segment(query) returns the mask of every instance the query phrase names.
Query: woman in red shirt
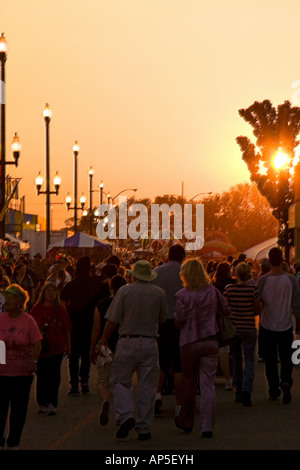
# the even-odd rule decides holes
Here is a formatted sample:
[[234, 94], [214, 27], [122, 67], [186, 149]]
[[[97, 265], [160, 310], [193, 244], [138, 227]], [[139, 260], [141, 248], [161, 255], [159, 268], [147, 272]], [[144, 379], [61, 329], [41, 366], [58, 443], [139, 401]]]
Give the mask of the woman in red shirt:
[[58, 394], [60, 383], [60, 371], [62, 360], [65, 353], [68, 357], [70, 353], [70, 336], [71, 322], [65, 307], [60, 304], [59, 299], [59, 293], [57, 287], [52, 283], [46, 283], [42, 290], [38, 301], [32, 309], [30, 313], [36, 321], [43, 335], [42, 349], [37, 366], [36, 399], [39, 406], [39, 413], [43, 413], [48, 412], [49, 416], [56, 414], [58, 399]]

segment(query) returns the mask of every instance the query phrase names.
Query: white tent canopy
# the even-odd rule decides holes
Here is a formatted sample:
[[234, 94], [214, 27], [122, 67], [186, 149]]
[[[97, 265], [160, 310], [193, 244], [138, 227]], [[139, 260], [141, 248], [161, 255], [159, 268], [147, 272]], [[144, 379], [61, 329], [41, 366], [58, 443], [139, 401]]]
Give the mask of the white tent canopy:
[[277, 236], [276, 238], [272, 238], [265, 241], [255, 246], [248, 249], [248, 250], [244, 251], [244, 253], [248, 259], [256, 260], [260, 260], [268, 257], [268, 253], [271, 248], [278, 246], [277, 241]]

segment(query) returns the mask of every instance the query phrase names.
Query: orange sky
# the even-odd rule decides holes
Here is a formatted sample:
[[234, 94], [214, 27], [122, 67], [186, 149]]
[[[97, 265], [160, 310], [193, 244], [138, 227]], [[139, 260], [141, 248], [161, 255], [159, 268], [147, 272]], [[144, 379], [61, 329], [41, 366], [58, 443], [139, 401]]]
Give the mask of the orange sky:
[[[9, 173], [22, 178], [21, 195], [26, 194], [26, 211], [45, 215], [44, 196], [36, 196], [34, 179], [39, 170], [45, 175], [43, 107], [49, 101], [53, 114], [50, 126], [51, 178], [58, 169], [62, 181], [59, 197], [52, 196], [52, 202], [63, 202], [67, 193], [73, 193], [73, 162], [72, 147], [75, 140], [79, 140], [79, 196], [83, 191], [88, 197], [88, 169], [94, 167], [94, 188], [98, 189], [101, 179], [113, 196], [125, 188], [138, 187], [137, 197], [180, 193], [180, 185], [183, 180], [185, 196], [190, 198], [200, 192], [221, 192], [238, 183], [249, 181], [248, 172], [235, 139], [239, 135], [250, 135], [250, 128], [238, 115], [238, 109], [251, 105], [255, 100], [270, 99], [276, 106], [286, 100], [292, 100], [294, 80], [300, 80], [299, 57], [299, 31], [300, 1], [232, 0], [180, 0], [0, 0], [0, 31], [5, 33], [9, 48], [6, 66], [6, 101], [7, 159], [13, 133], [18, 130], [22, 145], [19, 168], [9, 167]], [[53, 205], [53, 228], [61, 228], [65, 219], [70, 216], [63, 205]], [[94, 192], [94, 203], [98, 201], [99, 194]]]

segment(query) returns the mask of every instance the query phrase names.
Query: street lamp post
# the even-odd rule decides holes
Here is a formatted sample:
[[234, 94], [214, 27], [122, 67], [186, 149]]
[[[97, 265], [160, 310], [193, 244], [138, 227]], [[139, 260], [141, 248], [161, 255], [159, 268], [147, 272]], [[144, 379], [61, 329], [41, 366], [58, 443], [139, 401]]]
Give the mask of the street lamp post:
[[50, 122], [52, 114], [51, 110], [48, 104], [46, 104], [43, 114], [44, 118], [45, 126], [45, 143], [46, 165], [46, 251], [50, 243], [50, 155], [49, 134]]
[[202, 192], [200, 193], [199, 193], [192, 197], [188, 202], [189, 203], [193, 200], [198, 196], [203, 195], [210, 195], [213, 193], [211, 192]]
[[110, 192], [107, 193], [103, 191], [103, 187], [104, 187], [102, 180], [99, 186], [100, 190], [100, 195], [99, 202], [101, 206], [103, 202], [103, 195], [104, 193], [107, 199], [107, 203], [108, 205], [113, 204], [113, 201], [121, 194], [127, 191], [132, 191], [136, 192], [137, 190], [136, 188], [132, 188], [124, 189], [117, 194], [116, 196], [112, 197], [111, 198]]
[[78, 160], [79, 146], [77, 141], [75, 141], [75, 143], [73, 147], [74, 165], [74, 222], [75, 234], [77, 231], [77, 205], [78, 185]]
[[71, 205], [72, 197], [68, 194], [65, 200], [67, 208], [67, 210], [74, 210], [74, 232], [77, 233], [78, 227], [78, 222], [77, 211], [80, 210], [84, 211], [84, 208], [86, 200], [85, 196], [82, 194], [80, 201], [81, 207], [78, 207], [78, 159], [79, 149], [80, 149], [77, 140], [73, 146], [74, 166], [74, 205], [72, 208]]
[[93, 212], [93, 179], [94, 171], [91, 166], [89, 170], [89, 204], [90, 222], [90, 235], [92, 235], [93, 225], [93, 217], [94, 219]]
[[[84, 195], [82, 193], [82, 196], [80, 198], [80, 202], [81, 206], [79, 207], [78, 208], [75, 204], [73, 207], [71, 206], [72, 198], [69, 193], [68, 194], [65, 199], [66, 206], [68, 211], [70, 210], [74, 210], [74, 214], [79, 210], [83, 211], [83, 215], [85, 216], [88, 215], [87, 211], [84, 210], [86, 199]], [[75, 234], [77, 231], [77, 222], [76, 223], [76, 227], [74, 224], [74, 228]], [[74, 219], [75, 221], [75, 216]], [[77, 220], [77, 216], [76, 219]]]
[[50, 190], [50, 148], [49, 133], [50, 121], [52, 116], [52, 112], [48, 103], [47, 102], [43, 111], [43, 115], [45, 124], [45, 154], [46, 162], [45, 160], [46, 174], [46, 190], [41, 192], [41, 188], [43, 183], [43, 178], [39, 172], [38, 177], [37, 175], [35, 182], [38, 195], [45, 194], [46, 198], [46, 251], [50, 243], [50, 225], [51, 221], [50, 218], [51, 206], [50, 195], [53, 194], [58, 195], [61, 182], [61, 179], [57, 171], [53, 181], [55, 190], [53, 191]]
[[[130, 189], [124, 189], [117, 194], [117, 195], [112, 198], [110, 196], [111, 201], [112, 199], [112, 203], [113, 205], [113, 201], [121, 194], [127, 191], [131, 191], [136, 192], [137, 190], [137, 188], [131, 189], [133, 188], [128, 188]], [[109, 196], [110, 195], [106, 196], [109, 197]]]
[[[1, 98], [0, 102], [1, 106], [1, 142], [0, 171], [1, 169], [0, 178], [0, 214], [3, 210], [5, 205], [5, 64], [7, 57], [7, 45], [3, 32], [0, 39], [0, 55], [1, 77]], [[0, 222], [0, 238], [3, 239], [5, 238], [5, 218], [4, 216]]]
[[102, 180], [99, 187], [100, 187], [100, 205], [102, 205], [103, 201], [103, 188], [104, 186]]
[[[4, 173], [4, 202], [3, 207], [1, 204], [0, 215], [1, 233], [2, 233], [1, 238], [4, 239], [6, 232], [6, 219], [5, 215], [8, 208], [10, 199], [13, 195], [20, 180], [20, 178], [14, 178], [15, 185], [12, 189], [10, 183], [12, 179], [8, 174], [8, 176]], [[4, 172], [5, 172], [6, 165], [13, 165], [18, 166], [18, 161], [20, 156], [21, 146], [19, 138], [16, 132], [11, 143], [11, 150], [14, 161], [4, 161]], [[10, 193], [8, 192], [10, 188]]]

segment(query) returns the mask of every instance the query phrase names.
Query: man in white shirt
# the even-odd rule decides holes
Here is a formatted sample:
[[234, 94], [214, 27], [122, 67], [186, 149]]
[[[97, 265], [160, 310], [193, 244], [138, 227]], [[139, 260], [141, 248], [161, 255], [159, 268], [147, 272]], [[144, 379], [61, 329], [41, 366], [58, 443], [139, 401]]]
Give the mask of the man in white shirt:
[[[280, 396], [282, 389], [283, 395], [282, 401], [285, 405], [291, 402], [292, 371], [293, 367], [292, 360], [292, 352], [293, 333], [295, 321], [294, 316], [296, 317], [296, 329], [300, 328], [300, 292], [298, 283], [295, 276], [283, 271], [281, 265], [283, 260], [282, 251], [276, 247], [270, 250], [268, 256], [271, 267], [271, 272], [260, 277], [257, 284], [260, 298], [262, 302], [262, 308], [259, 331], [260, 355], [265, 360], [265, 371], [268, 384], [269, 399], [274, 400]], [[278, 370], [278, 355], [281, 363], [280, 374]]]
[[[134, 282], [120, 288], [114, 298], [105, 316], [106, 322], [103, 334], [98, 347], [106, 346], [111, 335], [118, 325], [119, 338], [111, 371], [110, 384], [112, 388], [116, 420], [120, 427], [116, 434], [116, 438], [124, 438], [128, 436], [129, 431], [135, 427], [139, 439], [144, 441], [152, 438], [149, 429], [153, 421], [155, 395], [159, 373], [159, 364], [157, 340], [158, 334], [158, 323], [166, 321], [167, 311], [167, 301], [163, 290], [151, 284], [157, 275], [152, 270], [149, 262], [140, 259], [130, 272], [133, 277]], [[134, 420], [134, 399], [132, 387], [132, 375], [135, 370], [137, 374], [137, 421]]]

